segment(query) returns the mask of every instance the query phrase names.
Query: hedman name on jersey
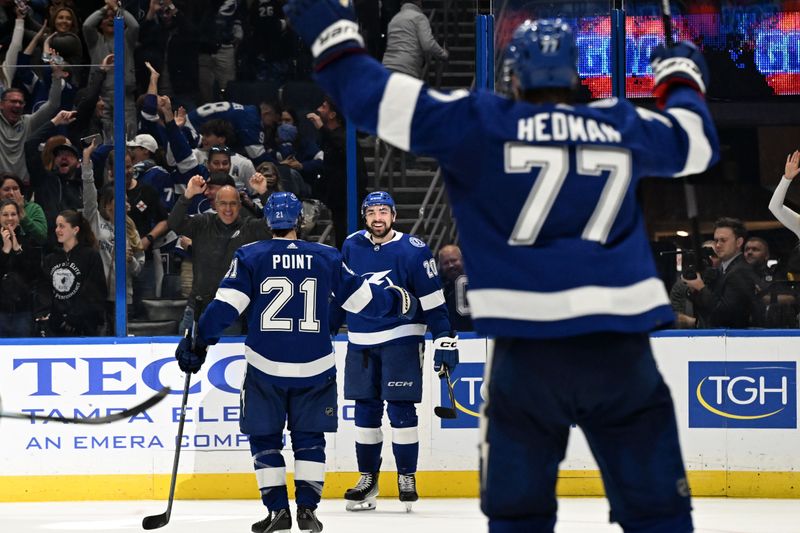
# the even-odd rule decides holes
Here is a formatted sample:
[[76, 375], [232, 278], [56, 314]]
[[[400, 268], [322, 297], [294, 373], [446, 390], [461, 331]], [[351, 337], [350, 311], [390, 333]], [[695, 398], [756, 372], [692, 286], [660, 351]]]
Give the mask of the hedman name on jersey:
[[552, 141], [577, 141], [621, 143], [621, 134], [612, 126], [606, 123], [597, 121], [593, 119], [561, 112], [538, 113], [531, 117], [518, 119], [518, 140], [530, 142], [535, 141], [541, 142]]

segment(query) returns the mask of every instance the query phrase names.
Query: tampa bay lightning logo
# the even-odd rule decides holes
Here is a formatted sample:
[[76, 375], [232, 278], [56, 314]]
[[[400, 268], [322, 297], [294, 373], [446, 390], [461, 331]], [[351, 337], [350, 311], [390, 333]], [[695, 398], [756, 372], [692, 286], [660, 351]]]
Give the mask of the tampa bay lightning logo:
[[426, 246], [425, 242], [424, 242], [418, 238], [413, 236], [409, 238], [410, 245], [411, 244], [416, 247], [420, 248], [424, 248]]
[[388, 275], [392, 270], [384, 270], [386, 271], [374, 272], [369, 272], [362, 275], [362, 277], [367, 279], [370, 284], [381, 285], [385, 283], [388, 285], [395, 285], [395, 284]]

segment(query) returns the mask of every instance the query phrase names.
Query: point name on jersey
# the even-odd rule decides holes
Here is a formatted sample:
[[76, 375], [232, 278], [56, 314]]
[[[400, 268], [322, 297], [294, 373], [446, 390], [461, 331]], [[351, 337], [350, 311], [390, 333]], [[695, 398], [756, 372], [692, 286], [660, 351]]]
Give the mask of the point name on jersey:
[[617, 143], [622, 141], [620, 132], [609, 124], [592, 119], [560, 112], [546, 112], [537, 114], [532, 117], [518, 119], [518, 140], [527, 142], [566, 141], [600, 142]]
[[297, 254], [277, 254], [272, 256], [273, 268], [296, 269], [311, 269], [311, 265], [313, 256], [310, 254], [295, 255]]

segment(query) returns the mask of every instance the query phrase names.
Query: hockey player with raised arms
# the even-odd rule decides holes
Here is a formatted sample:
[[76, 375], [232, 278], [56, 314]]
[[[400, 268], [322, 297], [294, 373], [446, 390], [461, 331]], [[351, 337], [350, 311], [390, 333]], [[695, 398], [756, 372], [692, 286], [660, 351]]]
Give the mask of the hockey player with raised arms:
[[341, 249], [345, 262], [365, 279], [377, 286], [402, 286], [419, 299], [420, 307], [415, 316], [405, 319], [394, 317], [374, 318], [352, 313], [347, 313], [348, 347], [345, 365], [344, 395], [346, 399], [355, 400], [356, 454], [361, 477], [356, 486], [345, 491], [346, 510], [373, 510], [376, 504], [383, 437], [381, 429], [384, 403], [392, 429], [392, 448], [397, 468], [399, 498], [410, 512], [412, 503], [418, 499], [415, 476], [419, 451], [418, 420], [415, 404], [422, 399], [424, 336], [427, 328], [434, 338], [434, 370], [441, 373], [446, 366], [451, 372], [458, 363], [457, 337], [451, 327], [435, 261], [428, 246], [422, 240], [392, 229], [396, 214], [395, 202], [387, 192], [377, 191], [368, 194], [362, 202], [361, 212], [366, 228], [349, 236]]
[[336, 432], [338, 422], [336, 374], [329, 319], [330, 306], [341, 306], [345, 311], [373, 316], [414, 316], [419, 302], [404, 289], [394, 286], [380, 288], [353, 274], [343, 262], [339, 251], [329, 246], [297, 240], [297, 228], [303, 205], [292, 192], [277, 192], [270, 196], [264, 208], [265, 218], [275, 238], [245, 245], [238, 250], [213, 300], [200, 317], [194, 350], [189, 339], [182, 339], [176, 352], [180, 368], [187, 372], [197, 372], [204, 362], [208, 346], [215, 344], [223, 331], [249, 306], [248, 333], [245, 341], [246, 375], [242, 386], [240, 430], [249, 437], [258, 487], [270, 515], [252, 526], [253, 533], [288, 533], [292, 526], [285, 479], [285, 463], [282, 455], [284, 426], [287, 420], [294, 453], [297, 523], [301, 531], [321, 532], [323, 526], [314, 514], [321, 496], [325, 470], [325, 432]]
[[481, 90], [444, 93], [426, 87], [420, 80], [388, 71], [366, 54], [349, 0], [288, 0], [285, 10], [294, 29], [309, 46], [315, 58], [316, 79], [358, 129], [376, 134], [401, 149], [438, 158], [457, 225], [470, 287], [468, 296], [476, 332], [496, 338], [484, 375], [488, 392], [481, 421], [481, 505], [492, 533], [551, 533], [555, 528], [557, 504], [555, 489], [559, 464], [564, 457], [571, 424], [580, 425], [598, 462], [611, 508], [610, 518], [631, 533], [686, 533], [693, 530], [690, 496], [683, 466], [672, 399], [652, 356], [648, 333], [674, 321], [666, 291], [656, 271], [635, 190], [644, 176], [679, 177], [703, 172], [719, 158], [719, 141], [704, 99], [708, 78], [704, 58], [691, 43], [655, 48], [651, 56], [657, 111], [639, 108], [624, 99], [601, 100], [587, 105], [571, 103], [578, 83], [577, 48], [571, 29], [560, 20], [525, 21], [514, 33], [506, 50], [505, 69], [512, 98]]

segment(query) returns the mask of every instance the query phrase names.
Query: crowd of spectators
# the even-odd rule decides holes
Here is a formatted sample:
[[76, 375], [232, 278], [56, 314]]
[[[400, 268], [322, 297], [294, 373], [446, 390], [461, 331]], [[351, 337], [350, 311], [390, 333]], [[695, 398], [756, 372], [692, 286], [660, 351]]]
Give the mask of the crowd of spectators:
[[[262, 220], [262, 205], [273, 191], [293, 191], [304, 203], [303, 230], [311, 230], [322, 203], [331, 211], [334, 244], [340, 248], [347, 235], [345, 118], [329, 98], [284, 107], [277, 93], [268, 93], [258, 102], [237, 102], [230, 98], [232, 84], [265, 83], [275, 88], [299, 81], [311, 83], [311, 55], [284, 19], [282, 0], [0, 0], [0, 235], [3, 241], [0, 256], [0, 336], [114, 334], [115, 286], [114, 177], [114, 27], [117, 14], [123, 19], [125, 48], [125, 219], [126, 299], [129, 319], [144, 318], [146, 299], [161, 296], [188, 299], [179, 332], [192, 321], [196, 297], [209, 301], [237, 246], [270, 236]], [[679, 327], [798, 327], [798, 306], [791, 262], [775, 267], [769, 260], [769, 243], [758, 237], [748, 238], [736, 220], [724, 219], [715, 228], [710, 265], [695, 279], [681, 279], [670, 291]], [[373, 2], [355, 1], [369, 50], [393, 70], [420, 77], [425, 57], [448, 58], [447, 50], [437, 44], [418, 0]], [[471, 330], [466, 275], [458, 246], [446, 245], [437, 253], [452, 321], [462, 330]], [[797, 173], [800, 154], [788, 157], [786, 175], [770, 207], [788, 228], [800, 235], [800, 216], [783, 206], [783, 193]], [[358, 198], [366, 194], [367, 176], [363, 158], [357, 157]]]
[[[272, 191], [294, 191], [306, 205], [303, 229], [312, 228], [323, 201], [331, 212], [337, 245], [346, 237], [344, 120], [329, 100], [312, 100], [284, 107], [278, 89], [288, 83], [311, 82], [312, 57], [285, 19], [281, 0], [0, 0], [0, 223], [3, 242], [0, 265], [4, 293], [0, 301], [0, 336], [113, 334], [115, 305], [114, 143], [125, 142], [126, 238], [126, 282], [129, 319], [144, 318], [146, 299], [161, 296], [188, 299], [183, 323], [191, 322], [195, 295], [209, 300], [237, 246], [269, 236], [262, 221], [262, 205]], [[125, 140], [114, 139], [115, 23], [118, 16], [124, 25], [124, 92]], [[383, 48], [382, 29], [401, 7], [389, 1], [369, 32], [378, 51]], [[271, 86], [258, 103], [245, 88], [248, 84]], [[235, 82], [248, 102], [235, 102], [230, 89]], [[366, 175], [362, 158], [359, 195], [364, 195]], [[358, 2], [358, 11], [372, 14], [370, 2]]]

